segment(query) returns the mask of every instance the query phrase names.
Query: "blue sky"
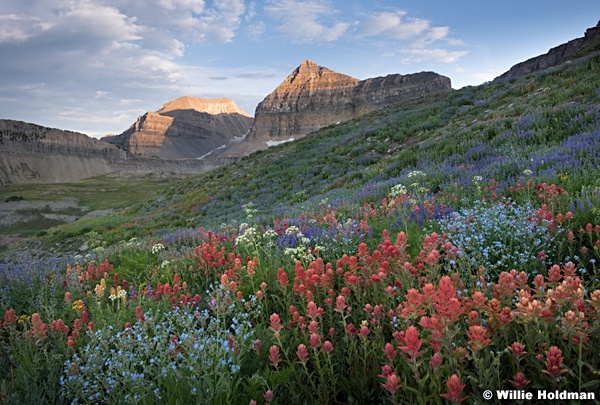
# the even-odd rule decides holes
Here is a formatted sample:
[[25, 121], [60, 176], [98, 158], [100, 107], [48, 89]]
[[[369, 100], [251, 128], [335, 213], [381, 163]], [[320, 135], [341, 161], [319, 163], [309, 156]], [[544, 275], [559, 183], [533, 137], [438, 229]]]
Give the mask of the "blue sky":
[[146, 111], [156, 111], [163, 103], [184, 95], [203, 97], [228, 97], [252, 115], [256, 105], [306, 59], [336, 71], [362, 79], [395, 73], [408, 74], [423, 71], [433, 71], [450, 77], [454, 88], [480, 84], [501, 74], [517, 63], [546, 52], [552, 47], [582, 36], [587, 28], [595, 26], [600, 18], [600, 1], [512, 0], [497, 1], [465, 0], [456, 1], [312, 0], [3, 0], [0, 4], [0, 118], [13, 119], [99, 136], [122, 132]]

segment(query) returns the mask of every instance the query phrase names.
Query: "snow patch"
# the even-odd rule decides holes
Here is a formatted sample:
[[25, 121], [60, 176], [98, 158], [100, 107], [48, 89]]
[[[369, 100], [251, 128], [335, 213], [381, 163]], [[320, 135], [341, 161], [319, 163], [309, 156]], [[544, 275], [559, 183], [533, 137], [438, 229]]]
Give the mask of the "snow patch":
[[200, 160], [208, 156], [212, 153], [217, 150], [224, 149], [226, 148], [226, 145], [222, 145], [218, 147], [201, 156], [195, 159]]
[[270, 146], [274, 146], [288, 142], [294, 141], [294, 138], [289, 138], [291, 139], [280, 141], [266, 141], [267, 146], [272, 147]]
[[242, 142], [247, 136], [249, 134], [250, 130], [249, 128], [246, 133], [240, 136], [235, 136], [231, 141], [231, 142], [238, 143]]

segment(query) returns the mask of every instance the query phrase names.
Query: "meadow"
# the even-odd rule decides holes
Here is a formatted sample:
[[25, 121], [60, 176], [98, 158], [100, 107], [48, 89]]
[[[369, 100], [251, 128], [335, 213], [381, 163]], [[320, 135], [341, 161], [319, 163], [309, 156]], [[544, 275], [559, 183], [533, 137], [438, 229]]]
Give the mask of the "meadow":
[[595, 56], [518, 80], [496, 81], [403, 105], [326, 128], [303, 139], [271, 148], [200, 176], [170, 183], [154, 198], [80, 225], [76, 231], [56, 226], [37, 236], [40, 246], [87, 246], [86, 253], [0, 265], [0, 403], [142, 403], [254, 404], [271, 403], [366, 404], [501, 403], [498, 399], [483, 401], [483, 391], [499, 389], [600, 392], [600, 168], [600, 56]]

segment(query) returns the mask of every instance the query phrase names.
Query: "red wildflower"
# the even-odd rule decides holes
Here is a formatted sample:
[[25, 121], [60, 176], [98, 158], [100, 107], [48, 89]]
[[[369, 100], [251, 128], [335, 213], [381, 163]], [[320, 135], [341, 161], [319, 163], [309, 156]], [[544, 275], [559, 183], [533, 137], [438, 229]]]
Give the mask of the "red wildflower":
[[470, 344], [473, 351], [477, 351], [491, 343], [491, 341], [488, 337], [486, 329], [479, 325], [470, 326], [467, 332], [467, 335], [470, 339], [468, 343]]
[[62, 319], [58, 319], [51, 322], [51, 326], [53, 330], [59, 333], [66, 335], [68, 334], [69, 328], [67, 325], [65, 325]]
[[462, 312], [460, 301], [456, 297], [456, 290], [455, 290], [450, 277], [445, 276], [440, 280], [436, 294], [436, 302], [434, 306], [437, 313], [451, 322], [455, 322]]
[[78, 318], [76, 318], [73, 323], [73, 330], [75, 331], [79, 331], [81, 329], [82, 325], [82, 320]]
[[444, 394], [441, 394], [442, 397], [453, 402], [459, 403], [467, 399], [467, 397], [462, 397], [462, 392], [465, 387], [461, 382], [460, 378], [455, 374], [454, 374], [447, 380], [446, 384], [448, 392]]
[[524, 374], [525, 373], [519, 372], [513, 377], [513, 380], [510, 380], [511, 383], [515, 388], [520, 389], [524, 389], [531, 381], [526, 379], [526, 378]]
[[332, 342], [331, 342], [328, 340], [323, 343], [323, 350], [326, 354], [330, 354], [333, 350], [334, 348]]
[[423, 296], [417, 289], [412, 288], [407, 291], [405, 295], [405, 303], [402, 310], [400, 316], [404, 318], [409, 318], [412, 316], [421, 316], [425, 315], [425, 311], [421, 307], [423, 300]]
[[527, 352], [523, 349], [525, 349], [525, 346], [520, 343], [516, 341], [515, 341], [509, 348], [514, 356], [518, 357], [520, 356], [524, 356]]
[[266, 403], [270, 403], [273, 400], [274, 394], [272, 390], [267, 390], [264, 395], [264, 398]]
[[400, 379], [395, 373], [391, 373], [391, 374], [387, 376], [386, 381], [385, 383], [382, 383], [383, 388], [384, 388], [393, 394], [400, 389], [401, 385], [400, 383]]
[[419, 337], [419, 334], [417, 328], [411, 325], [405, 332], [398, 335], [402, 341], [404, 345], [399, 347], [399, 349], [408, 354], [412, 361], [422, 353], [418, 350], [422, 347], [422, 341]]
[[393, 361], [397, 354], [397, 351], [396, 351], [391, 343], [386, 343], [384, 350], [384, 354], [387, 356], [390, 361]]
[[142, 307], [138, 305], [136, 308], [135, 312], [135, 316], [137, 321], [143, 321], [145, 320], [145, 316], [144, 316]]
[[315, 301], [310, 301], [307, 306], [307, 316], [309, 319], [313, 319], [322, 316], [324, 311], [313, 302]]
[[563, 374], [569, 370], [565, 368], [561, 368], [561, 364], [563, 361], [562, 355], [562, 351], [556, 346], [551, 346], [549, 350], [546, 353], [546, 362], [545, 360], [546, 369], [541, 371], [557, 379]]
[[434, 368], [432, 369], [437, 369], [441, 366], [443, 359], [442, 355], [438, 352], [433, 355], [429, 363], [430, 367]]
[[44, 324], [39, 313], [35, 313], [31, 315], [31, 320], [32, 330], [28, 332], [33, 335], [33, 336], [39, 338], [43, 338], [47, 337], [47, 325]]

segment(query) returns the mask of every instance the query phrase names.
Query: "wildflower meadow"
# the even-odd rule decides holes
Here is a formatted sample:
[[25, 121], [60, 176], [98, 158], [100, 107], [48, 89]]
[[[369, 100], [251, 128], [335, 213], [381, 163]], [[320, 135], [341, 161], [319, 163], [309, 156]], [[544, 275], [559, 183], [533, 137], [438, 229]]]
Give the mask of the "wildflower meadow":
[[[313, 138], [279, 146], [195, 179], [179, 182], [157, 199], [124, 211], [120, 225], [74, 234], [93, 248], [85, 255], [72, 256], [55, 265], [1, 265], [0, 284], [0, 403], [143, 404], [405, 404], [502, 403], [497, 397], [485, 401], [485, 390], [546, 390], [550, 392], [594, 393], [600, 402], [600, 188], [598, 162], [600, 139], [600, 83], [592, 71], [600, 63], [597, 58], [542, 76], [462, 90], [444, 97], [323, 130]], [[572, 98], [555, 98], [552, 106], [536, 90], [556, 81], [571, 83]], [[319, 174], [307, 174], [316, 155], [329, 153], [333, 147], [338, 157], [320, 163]], [[419, 151], [397, 148], [411, 132], [420, 134]], [[291, 170], [272, 173], [285, 160]], [[346, 144], [327, 134], [349, 137]], [[351, 151], [365, 143], [369, 150]]]

